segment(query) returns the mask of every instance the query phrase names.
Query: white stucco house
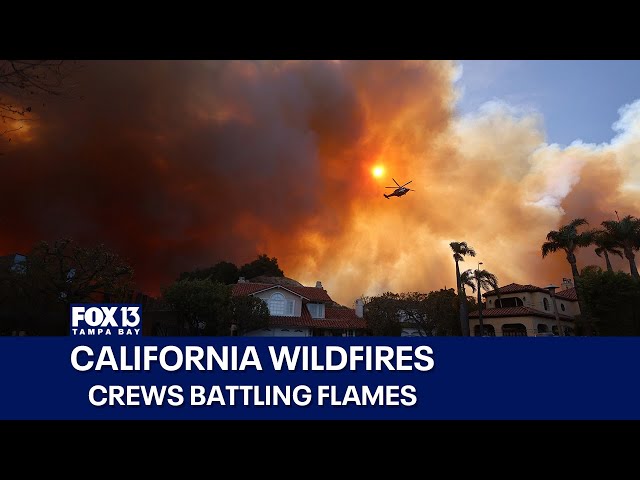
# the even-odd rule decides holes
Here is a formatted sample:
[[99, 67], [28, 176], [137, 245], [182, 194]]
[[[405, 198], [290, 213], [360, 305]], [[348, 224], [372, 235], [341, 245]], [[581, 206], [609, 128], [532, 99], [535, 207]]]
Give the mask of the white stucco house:
[[363, 317], [363, 305], [361, 300], [357, 300], [354, 308], [348, 308], [336, 305], [319, 281], [315, 287], [302, 286], [296, 282], [278, 283], [278, 279], [274, 278], [272, 282], [250, 282], [241, 277], [236, 284], [232, 284], [232, 295], [236, 296], [247, 295], [255, 296], [265, 301], [269, 309], [270, 315], [269, 326], [263, 329], [250, 332], [245, 336], [307, 337], [312, 336], [361, 336], [366, 334], [366, 323]]
[[[482, 312], [485, 335], [494, 336], [535, 336], [552, 333], [557, 335], [558, 331], [552, 297], [547, 289], [528, 284], [524, 285], [512, 283], [496, 290], [482, 294], [485, 300]], [[554, 292], [559, 320], [564, 335], [574, 335], [574, 319], [580, 312], [575, 287], [569, 287], [564, 283], [565, 289]], [[469, 314], [470, 331], [472, 336], [479, 336], [479, 316], [477, 311]]]

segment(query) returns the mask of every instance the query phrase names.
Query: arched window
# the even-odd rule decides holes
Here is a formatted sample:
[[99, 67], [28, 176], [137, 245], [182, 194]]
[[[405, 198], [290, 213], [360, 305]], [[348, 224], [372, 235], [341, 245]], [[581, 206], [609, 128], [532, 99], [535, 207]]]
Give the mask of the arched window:
[[561, 306], [561, 310], [564, 311], [565, 311], [565, 306], [562, 302], [560, 305]]
[[543, 305], [545, 310], [549, 310], [549, 302], [547, 298], [545, 298], [547, 297], [543, 298]]
[[280, 293], [273, 293], [268, 302], [268, 306], [270, 313], [270, 315], [275, 316], [283, 316], [285, 313], [285, 309], [286, 303], [284, 295]]
[[522, 324], [504, 324], [502, 327], [502, 336], [527, 336], [527, 332], [526, 327]]

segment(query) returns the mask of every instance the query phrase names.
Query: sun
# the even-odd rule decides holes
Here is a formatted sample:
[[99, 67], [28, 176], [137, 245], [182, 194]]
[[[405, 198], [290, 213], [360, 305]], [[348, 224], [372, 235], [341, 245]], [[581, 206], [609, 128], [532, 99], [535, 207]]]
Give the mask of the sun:
[[375, 166], [372, 170], [372, 175], [377, 178], [381, 178], [384, 173], [384, 167], [379, 165], [377, 166]]

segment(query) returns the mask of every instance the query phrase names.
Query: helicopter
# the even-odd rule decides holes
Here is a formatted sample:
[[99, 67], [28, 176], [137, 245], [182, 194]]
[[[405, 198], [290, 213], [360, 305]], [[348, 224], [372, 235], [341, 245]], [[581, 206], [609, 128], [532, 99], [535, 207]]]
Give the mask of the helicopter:
[[392, 186], [390, 187], [384, 187], [387, 188], [391, 188], [396, 189], [390, 194], [383, 194], [385, 198], [389, 199], [390, 197], [395, 196], [399, 197], [404, 195], [410, 191], [416, 191], [409, 188], [406, 188], [406, 184], [407, 185], [412, 182], [412, 180], [400, 186], [396, 180], [392, 178], [395, 184], [396, 183], [397, 187]]

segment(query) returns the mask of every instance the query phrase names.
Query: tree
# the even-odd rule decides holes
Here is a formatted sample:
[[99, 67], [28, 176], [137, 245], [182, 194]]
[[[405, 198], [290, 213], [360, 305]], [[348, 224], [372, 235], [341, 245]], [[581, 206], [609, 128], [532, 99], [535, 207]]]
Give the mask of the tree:
[[251, 296], [238, 296], [231, 299], [231, 311], [230, 322], [223, 325], [223, 331], [228, 332], [235, 331], [235, 335], [240, 336], [244, 335], [248, 332], [268, 327], [270, 315], [268, 307], [265, 301], [257, 297]]
[[263, 275], [265, 276], [284, 277], [284, 272], [279, 267], [277, 257], [270, 258], [265, 254], [259, 254], [257, 259], [240, 267], [239, 275], [248, 279]]
[[461, 282], [461, 277], [459, 265], [459, 262], [464, 261], [464, 257], [468, 255], [474, 258], [477, 252], [465, 242], [451, 242], [450, 246], [453, 252], [453, 256], [456, 266], [456, 278], [459, 303], [459, 314], [462, 336], [470, 336], [469, 327], [469, 322], [466, 296], [463, 285]]
[[398, 294], [387, 292], [380, 296], [365, 299], [365, 317], [372, 335], [379, 336], [401, 336], [403, 326], [415, 328], [421, 336], [450, 335], [459, 334], [458, 309], [458, 297], [454, 289], [442, 290], [427, 293], [411, 292]]
[[599, 230], [595, 232], [594, 239], [594, 243], [596, 246], [595, 253], [600, 257], [604, 255], [607, 271], [614, 272], [609, 258], [609, 253], [619, 256], [621, 259], [623, 256], [621, 249], [617, 248], [618, 244], [613, 236], [606, 230]]
[[581, 232], [577, 231], [578, 227], [589, 224], [584, 218], [578, 218], [573, 220], [568, 224], [563, 226], [557, 231], [550, 231], [547, 235], [547, 241], [541, 246], [542, 259], [551, 253], [561, 250], [565, 252], [567, 260], [571, 266], [573, 278], [579, 305], [583, 316], [587, 316], [585, 306], [581, 301], [579, 281], [579, 273], [575, 253], [578, 248], [583, 247], [587, 247], [593, 243], [595, 235], [594, 231], [589, 230]]
[[[461, 280], [472, 287], [472, 290], [477, 292], [477, 302], [479, 309], [479, 324], [480, 336], [484, 336], [484, 327], [482, 313], [483, 305], [481, 297], [481, 290], [489, 291], [493, 290], [497, 291], [499, 289], [497, 277], [488, 271], [483, 269], [470, 270], [464, 271], [461, 276]], [[499, 292], [497, 292], [498, 298], [500, 297]]]
[[615, 242], [623, 251], [625, 256], [629, 262], [631, 275], [640, 282], [640, 276], [635, 261], [634, 249], [636, 252], [640, 247], [640, 219], [628, 215], [621, 220], [617, 220], [602, 221], [602, 225], [607, 233], [612, 237]]
[[441, 290], [429, 292], [424, 300], [424, 308], [425, 318], [428, 322], [425, 328], [420, 328], [421, 334], [427, 334], [428, 328], [431, 328], [431, 334], [439, 336], [443, 336], [460, 335], [459, 308], [459, 304], [457, 292], [453, 289], [439, 289]]
[[101, 295], [108, 299], [121, 298], [132, 290], [133, 268], [116, 253], [109, 250], [102, 244], [87, 248], [81, 246], [70, 239], [60, 239], [51, 244], [44, 241], [35, 246], [27, 255], [24, 272], [20, 277], [24, 292], [31, 298], [39, 297], [45, 300], [67, 304], [91, 300], [92, 296]]
[[205, 279], [197, 280], [179, 280], [163, 290], [163, 297], [172, 310], [177, 313], [181, 326], [187, 326], [188, 335], [197, 336], [204, 332], [210, 335], [228, 335], [231, 331], [221, 332], [220, 325], [228, 324], [231, 313], [231, 291], [229, 287], [220, 283]]
[[239, 277], [239, 271], [237, 266], [233, 263], [225, 261], [221, 261], [211, 267], [203, 269], [198, 269], [188, 272], [180, 273], [179, 280], [192, 279], [204, 279], [208, 278], [215, 282], [222, 283], [226, 285], [236, 283]]
[[640, 335], [640, 284], [630, 275], [620, 271], [616, 272], [608, 271], [603, 272], [601, 268], [596, 266], [586, 266], [581, 273], [581, 280], [584, 302], [593, 316], [596, 323], [598, 332], [602, 335], [619, 336], [635, 336]]
[[0, 118], [2, 122], [0, 129], [0, 137], [23, 128], [24, 122], [30, 120], [36, 109], [34, 103], [40, 103], [42, 96], [59, 96], [65, 93], [68, 87], [67, 79], [73, 69], [75, 62], [69, 62], [54, 60], [0, 60]]
[[400, 336], [402, 331], [400, 320], [400, 314], [398, 302], [399, 297], [396, 293], [386, 292], [379, 296], [363, 298], [364, 302], [364, 315], [371, 335], [376, 336]]

